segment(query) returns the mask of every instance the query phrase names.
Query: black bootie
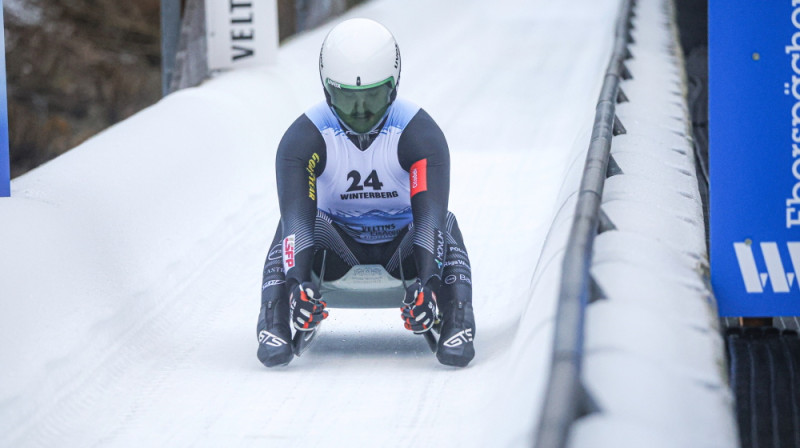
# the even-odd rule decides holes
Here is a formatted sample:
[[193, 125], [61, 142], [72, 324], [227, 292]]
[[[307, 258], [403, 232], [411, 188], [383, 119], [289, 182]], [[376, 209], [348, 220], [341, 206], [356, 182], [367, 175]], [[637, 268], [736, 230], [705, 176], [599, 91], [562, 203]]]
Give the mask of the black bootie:
[[262, 304], [257, 327], [257, 332], [259, 344], [257, 354], [259, 360], [267, 367], [286, 365], [293, 359], [292, 336], [290, 325], [290, 317], [288, 300], [272, 299]]
[[440, 310], [442, 317], [440, 336], [438, 343], [436, 356], [440, 363], [451, 366], [464, 367], [474, 358], [475, 354], [473, 341], [475, 336], [475, 320], [472, 306], [471, 291], [468, 287], [454, 285], [450, 287], [451, 291], [442, 291], [442, 303], [440, 303]]

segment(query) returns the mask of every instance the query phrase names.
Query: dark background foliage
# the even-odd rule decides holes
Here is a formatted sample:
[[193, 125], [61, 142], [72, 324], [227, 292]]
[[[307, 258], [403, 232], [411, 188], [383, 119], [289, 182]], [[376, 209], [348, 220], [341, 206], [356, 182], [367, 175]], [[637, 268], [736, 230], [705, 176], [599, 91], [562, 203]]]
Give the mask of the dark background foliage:
[[42, 11], [37, 23], [28, 23], [5, 11], [5, 28], [10, 150], [12, 178], [73, 147], [108, 126], [160, 99], [160, 0], [142, 0], [123, 2], [108, 0], [30, 0]]
[[[160, 0], [16, 0], [17, 9], [4, 4], [11, 174], [13, 178], [74, 147], [109, 126], [158, 101], [161, 97], [161, 59]], [[280, 37], [285, 40], [300, 28], [311, 27], [344, 11], [362, 0], [278, 0]], [[31, 10], [38, 11], [38, 20], [29, 20]]]

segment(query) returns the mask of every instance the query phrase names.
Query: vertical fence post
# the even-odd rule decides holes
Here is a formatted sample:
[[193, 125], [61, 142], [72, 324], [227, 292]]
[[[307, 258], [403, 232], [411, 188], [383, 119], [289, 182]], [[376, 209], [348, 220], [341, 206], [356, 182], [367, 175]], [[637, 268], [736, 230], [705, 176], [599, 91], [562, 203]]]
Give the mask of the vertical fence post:
[[162, 73], [162, 95], [165, 96], [169, 93], [169, 88], [172, 74], [174, 70], [180, 32], [181, 16], [181, 0], [161, 0], [161, 41]]
[[295, 32], [299, 33], [305, 30], [308, 20], [308, 12], [309, 6], [307, 0], [295, 0], [295, 13], [296, 15]]
[[[10, 197], [10, 163], [9, 150], [8, 127], [7, 92], [6, 74], [5, 51], [4, 34], [0, 34], [0, 74], [0, 176], [0, 197]], [[3, 2], [0, 0], [0, 23], [4, 24], [3, 11]]]

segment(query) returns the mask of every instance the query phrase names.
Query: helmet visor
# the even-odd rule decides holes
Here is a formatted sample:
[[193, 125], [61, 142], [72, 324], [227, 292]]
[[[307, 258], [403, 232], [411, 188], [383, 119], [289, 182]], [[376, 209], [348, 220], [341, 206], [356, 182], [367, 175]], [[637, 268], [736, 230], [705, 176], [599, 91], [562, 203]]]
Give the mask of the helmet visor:
[[385, 80], [370, 85], [360, 86], [344, 85], [329, 79], [326, 80], [325, 87], [330, 96], [332, 106], [337, 116], [351, 131], [362, 134], [372, 131], [384, 117], [391, 103], [391, 98], [394, 87], [394, 78], [390, 77]]

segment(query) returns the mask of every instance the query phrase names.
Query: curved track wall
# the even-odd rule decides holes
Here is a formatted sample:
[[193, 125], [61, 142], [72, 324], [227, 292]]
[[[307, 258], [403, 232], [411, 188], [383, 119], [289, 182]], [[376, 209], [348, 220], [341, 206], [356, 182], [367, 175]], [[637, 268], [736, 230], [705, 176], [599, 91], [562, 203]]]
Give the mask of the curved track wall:
[[642, 1], [624, 3], [618, 23], [615, 48], [597, 108], [595, 125], [584, 172], [564, 263], [550, 379], [537, 434], [536, 447], [647, 446], [734, 446], [738, 445], [713, 296], [706, 281], [708, 267], [701, 200], [697, 188], [685, 93], [682, 54], [677, 44], [672, 2]]

